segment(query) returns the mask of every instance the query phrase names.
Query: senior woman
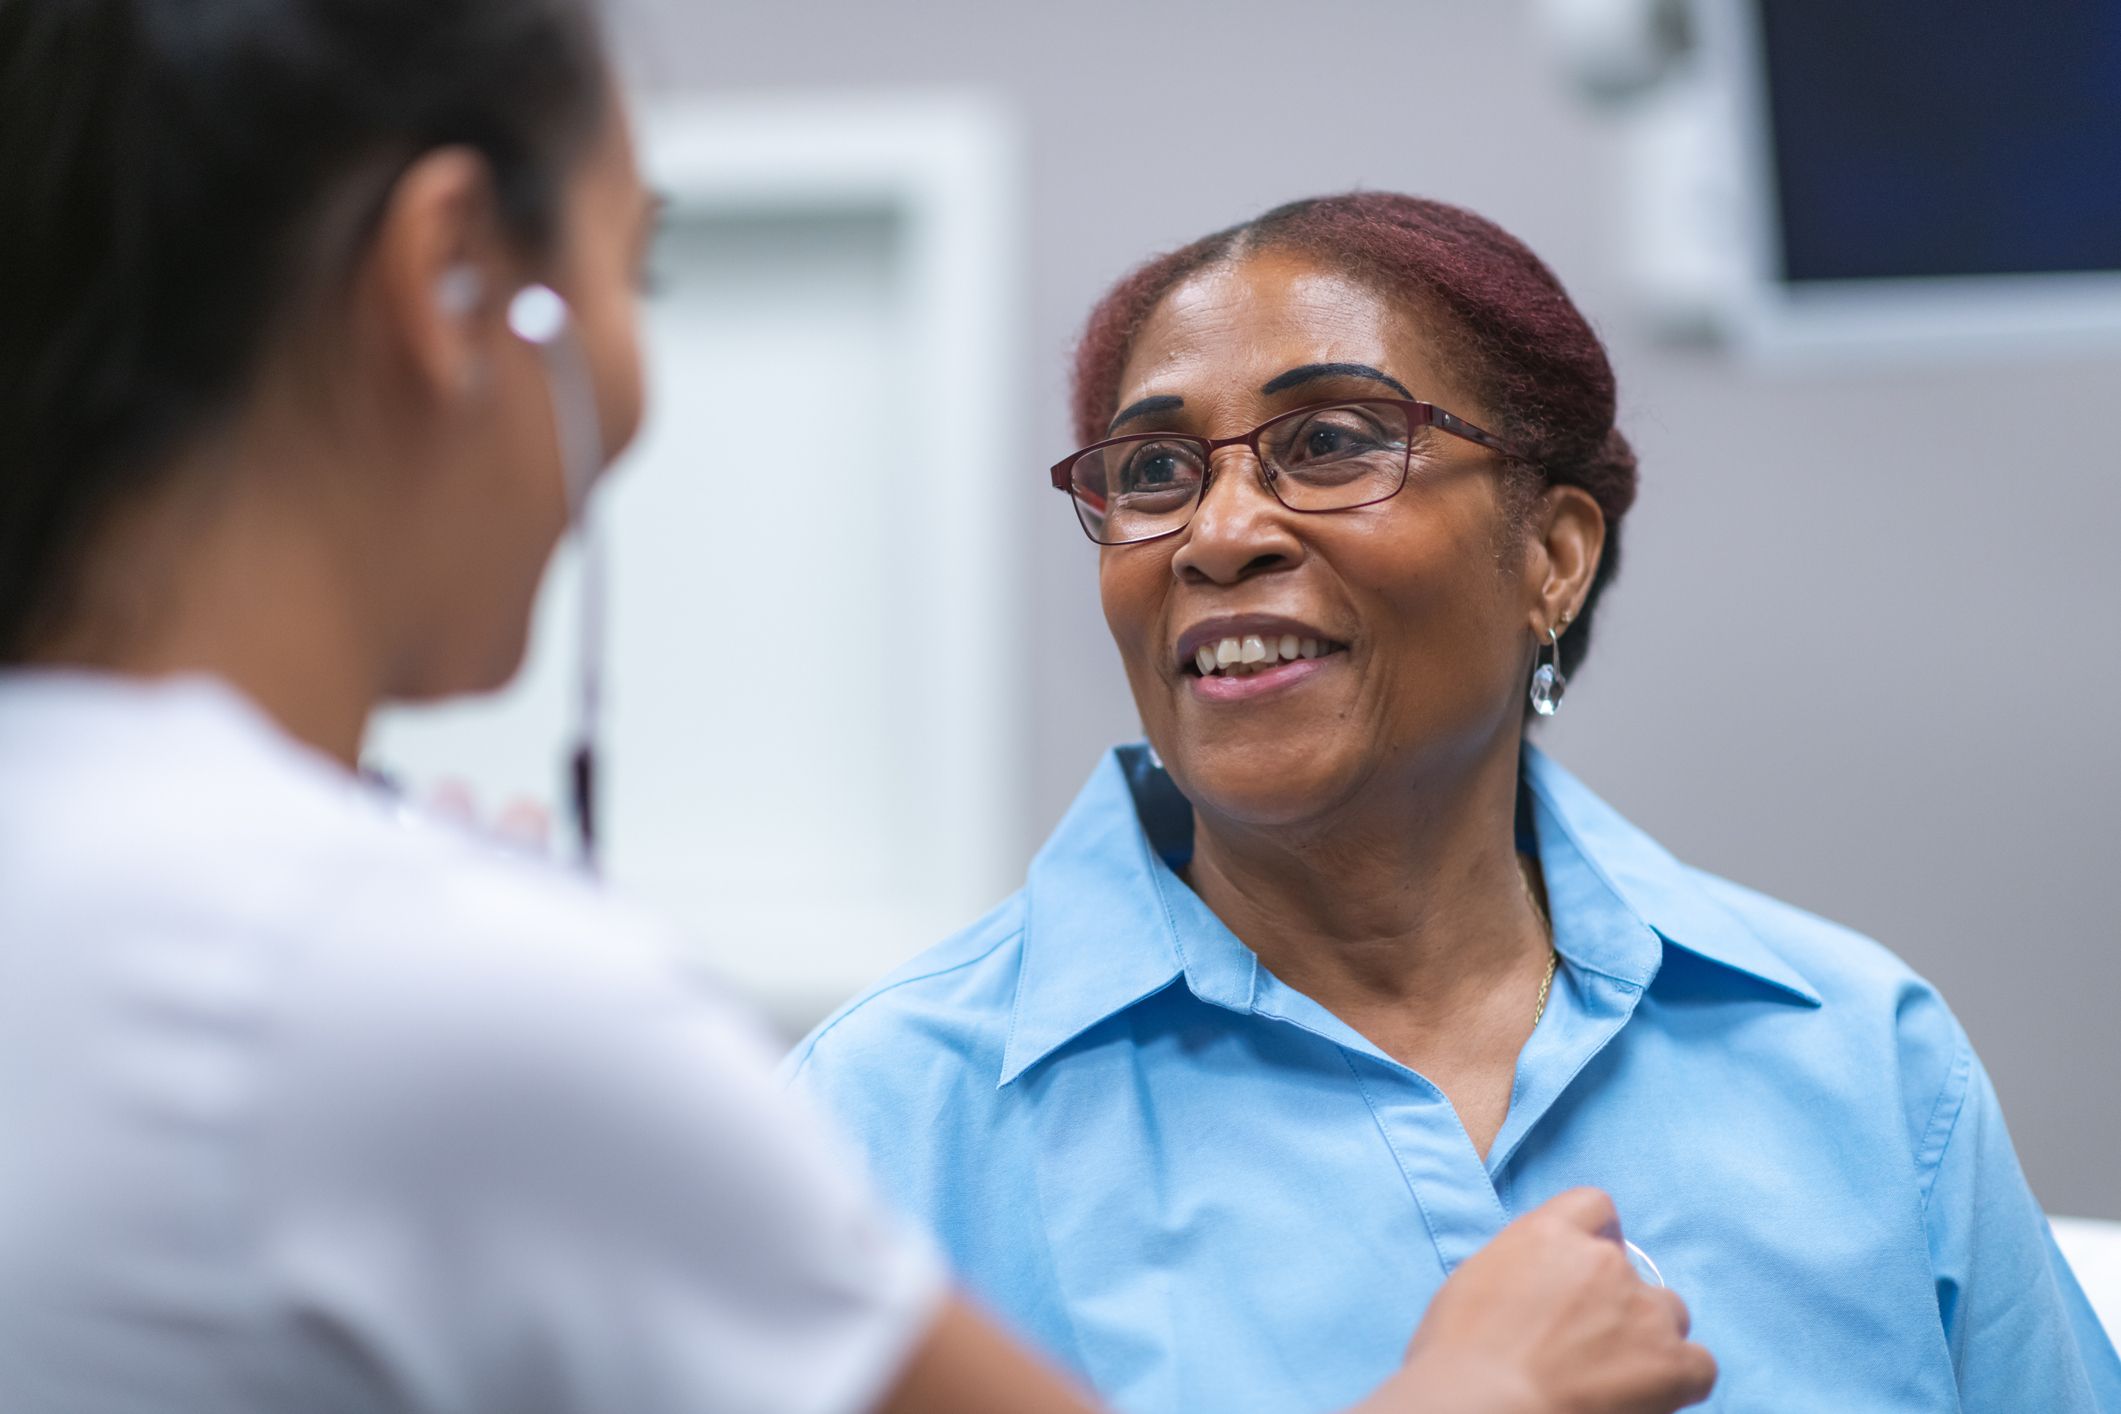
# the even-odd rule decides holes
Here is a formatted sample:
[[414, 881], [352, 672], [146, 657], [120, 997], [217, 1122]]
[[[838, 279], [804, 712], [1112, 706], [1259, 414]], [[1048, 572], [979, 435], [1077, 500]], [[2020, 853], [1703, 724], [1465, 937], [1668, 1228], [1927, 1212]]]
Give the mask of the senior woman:
[[1099, 592], [1148, 737], [1102, 761], [1013, 899], [831, 1017], [796, 1053], [790, 1072], [865, 1140], [887, 1189], [937, 1228], [976, 1289], [1123, 1409], [1301, 1410], [1351, 1398], [1391, 1367], [1407, 1336], [1406, 1295], [1430, 1292], [1520, 1210], [1578, 1183], [1610, 1190], [1643, 1260], [1684, 1296], [1723, 1371], [1718, 1407], [1785, 1410], [2121, 1410], [2121, 1371], [2020, 1174], [1989, 1079], [1938, 993], [1872, 941], [1683, 865], [1525, 740], [1527, 722], [1556, 711], [1583, 657], [1637, 480], [1605, 351], [1547, 267], [1482, 217], [1406, 195], [1363, 194], [1297, 202], [1150, 262], [1114, 287], [1091, 316], [1075, 369], [1076, 452], [1053, 470], [1099, 553]]

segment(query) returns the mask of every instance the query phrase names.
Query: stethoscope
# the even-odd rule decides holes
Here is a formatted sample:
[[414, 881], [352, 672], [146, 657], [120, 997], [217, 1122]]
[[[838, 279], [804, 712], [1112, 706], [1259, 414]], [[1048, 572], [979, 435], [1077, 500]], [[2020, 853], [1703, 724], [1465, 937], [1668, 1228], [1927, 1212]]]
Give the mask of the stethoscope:
[[[577, 682], [565, 787], [580, 869], [594, 875], [598, 864], [597, 791], [604, 633], [605, 559], [590, 501], [606, 460], [593, 380], [568, 302], [547, 284], [531, 283], [514, 292], [506, 311], [510, 333], [540, 354], [561, 464], [569, 534], [579, 547], [581, 571], [577, 619], [578, 639]], [[478, 270], [460, 264], [443, 273], [434, 291], [441, 311], [453, 317], [467, 317], [477, 306], [483, 285]]]
[[581, 869], [595, 874], [598, 864], [597, 793], [605, 603], [605, 559], [596, 518], [591, 513], [592, 495], [605, 464], [603, 442], [592, 377], [568, 304], [551, 286], [533, 283], [519, 290], [510, 301], [506, 319], [513, 334], [541, 355], [563, 471], [569, 530], [579, 550], [580, 576], [577, 622], [577, 685], [565, 787]]
[[[508, 303], [507, 321], [511, 334], [540, 353], [562, 467], [569, 534], [580, 548], [581, 574], [578, 608], [578, 675], [565, 789], [580, 869], [593, 876], [598, 868], [597, 794], [604, 614], [604, 554], [590, 502], [605, 461], [592, 377], [567, 301], [548, 285], [533, 283], [518, 290]], [[462, 264], [445, 272], [436, 285], [436, 301], [445, 314], [462, 319], [476, 308], [482, 287], [478, 271]], [[400, 796], [388, 772], [367, 768], [362, 778], [392, 797], [401, 820], [412, 821], [420, 817]]]

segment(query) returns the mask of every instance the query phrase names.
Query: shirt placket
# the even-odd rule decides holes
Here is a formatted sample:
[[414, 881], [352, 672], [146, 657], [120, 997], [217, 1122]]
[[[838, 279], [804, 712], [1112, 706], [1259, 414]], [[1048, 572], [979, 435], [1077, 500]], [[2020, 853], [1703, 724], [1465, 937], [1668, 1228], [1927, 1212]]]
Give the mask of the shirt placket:
[[1440, 1262], [1446, 1274], [1492, 1239], [1508, 1219], [1505, 1208], [1486, 1168], [1447, 1098], [1423, 1076], [1390, 1060], [1344, 1049], [1343, 1055], [1427, 1225]]
[[1446, 1275], [1489, 1242], [1513, 1216], [1502, 1181], [1510, 1156], [1587, 1064], [1613, 1040], [1632, 1013], [1642, 988], [1593, 971], [1564, 968], [1557, 974], [1545, 1017], [1520, 1054], [1509, 1112], [1484, 1163], [1447, 1096], [1424, 1076], [1387, 1055], [1313, 1000], [1270, 979], [1263, 983], [1253, 1010], [1314, 1032], [1337, 1046], [1426, 1225]]

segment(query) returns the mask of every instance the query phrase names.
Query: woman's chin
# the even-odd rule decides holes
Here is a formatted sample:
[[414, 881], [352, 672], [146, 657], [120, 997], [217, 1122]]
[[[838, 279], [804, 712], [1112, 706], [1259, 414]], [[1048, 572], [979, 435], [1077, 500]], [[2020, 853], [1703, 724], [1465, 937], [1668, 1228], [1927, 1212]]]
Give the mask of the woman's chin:
[[482, 657], [468, 664], [463, 684], [456, 690], [463, 695], [482, 695], [501, 691], [515, 682], [527, 660], [529, 644], [528, 624], [522, 633], [497, 639]]
[[1315, 747], [1304, 748], [1288, 741], [1251, 745], [1232, 743], [1165, 754], [1166, 763], [1185, 795], [1199, 811], [1247, 826], [1261, 828], [1292, 827], [1321, 819], [1353, 793], [1360, 775], [1347, 764], [1323, 759]]
[[485, 696], [511, 686], [527, 659], [529, 629], [527, 618], [520, 631], [488, 634], [478, 644], [454, 643], [421, 656], [418, 667], [389, 688], [388, 699], [403, 703], [437, 703], [459, 698]]

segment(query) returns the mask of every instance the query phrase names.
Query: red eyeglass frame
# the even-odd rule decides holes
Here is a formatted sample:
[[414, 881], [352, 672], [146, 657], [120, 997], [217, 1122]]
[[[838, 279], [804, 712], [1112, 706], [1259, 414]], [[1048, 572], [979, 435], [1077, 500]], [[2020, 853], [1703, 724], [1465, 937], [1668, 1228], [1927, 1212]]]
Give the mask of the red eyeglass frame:
[[[1277, 478], [1267, 466], [1258, 444], [1263, 434], [1276, 426], [1329, 408], [1345, 406], [1389, 406], [1402, 410], [1410, 432], [1422, 427], [1433, 427], [1521, 462], [1528, 460], [1518, 449], [1502, 438], [1438, 406], [1421, 400], [1384, 398], [1341, 398], [1309, 404], [1276, 415], [1244, 434], [1218, 439], [1168, 431], [1135, 433], [1108, 438], [1075, 451], [1050, 468], [1051, 486], [1069, 496], [1084, 534], [1099, 546], [1148, 543], [1183, 530], [1190, 518], [1169, 530], [1137, 540], [1111, 542], [1099, 540], [1083, 519], [1083, 507], [1072, 477], [1072, 467], [1085, 456], [1117, 446], [1154, 442], [1180, 442], [1201, 449], [1203, 467], [1216, 451], [1240, 445], [1250, 450], [1270, 493], [1285, 507], [1301, 514], [1328, 514], [1381, 503], [1399, 494], [1407, 483], [1413, 449], [1410, 444], [1398, 481], [1388, 493], [1344, 506], [1309, 508], [1290, 505], [1273, 484]], [[1207, 488], [1206, 475], [1193, 503], [1196, 509]]]

